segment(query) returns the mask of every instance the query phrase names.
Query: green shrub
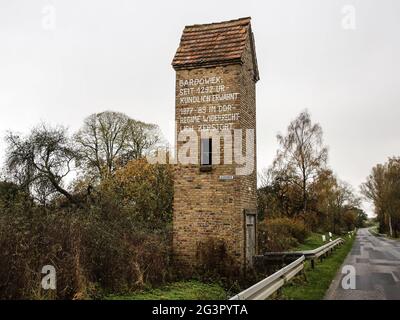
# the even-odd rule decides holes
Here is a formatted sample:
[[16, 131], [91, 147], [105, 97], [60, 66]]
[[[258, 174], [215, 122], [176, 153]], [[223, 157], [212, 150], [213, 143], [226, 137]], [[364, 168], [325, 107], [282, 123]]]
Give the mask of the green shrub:
[[281, 218], [265, 219], [258, 225], [258, 240], [260, 253], [267, 252], [284, 251], [296, 246], [304, 241], [307, 237], [309, 233], [303, 221], [298, 219], [294, 219], [283, 217]]

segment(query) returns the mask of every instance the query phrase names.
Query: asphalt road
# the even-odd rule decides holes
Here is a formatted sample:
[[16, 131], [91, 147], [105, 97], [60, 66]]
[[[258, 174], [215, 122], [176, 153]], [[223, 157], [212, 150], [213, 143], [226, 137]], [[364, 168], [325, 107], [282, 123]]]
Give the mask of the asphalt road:
[[[372, 235], [367, 229], [360, 229], [357, 234], [353, 247], [332, 283], [326, 294], [325, 299], [331, 300], [400, 300], [400, 241], [392, 240]], [[348, 289], [346, 290], [342, 288], [342, 280], [345, 275], [342, 272], [342, 268], [347, 265], [351, 265], [355, 267], [356, 275], [356, 285], [355, 289]]]

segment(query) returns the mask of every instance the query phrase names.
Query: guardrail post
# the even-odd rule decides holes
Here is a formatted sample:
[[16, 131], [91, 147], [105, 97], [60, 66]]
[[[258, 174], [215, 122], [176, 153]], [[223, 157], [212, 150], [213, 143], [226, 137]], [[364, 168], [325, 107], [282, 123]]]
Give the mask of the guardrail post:
[[301, 274], [302, 274], [305, 281], [307, 282], [307, 276], [305, 270], [305, 268], [303, 268], [301, 272]]
[[315, 263], [314, 259], [311, 259], [311, 266], [313, 270], [315, 267]]

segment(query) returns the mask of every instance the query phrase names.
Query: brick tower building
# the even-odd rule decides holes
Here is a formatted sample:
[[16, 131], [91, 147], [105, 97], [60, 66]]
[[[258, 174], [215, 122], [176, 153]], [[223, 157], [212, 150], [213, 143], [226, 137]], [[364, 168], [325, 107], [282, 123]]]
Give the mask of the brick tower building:
[[[175, 111], [177, 143], [178, 151], [188, 140], [182, 132], [193, 131], [198, 137], [198, 152], [192, 153], [189, 163], [180, 163], [179, 155], [174, 177], [173, 245], [175, 258], [186, 265], [196, 265], [196, 251], [200, 242], [213, 238], [223, 240], [226, 244], [229, 253], [241, 267], [251, 264], [251, 257], [256, 253], [256, 190], [257, 186], [256, 163], [256, 83], [259, 79], [254, 40], [249, 17], [225, 22], [186, 26], [172, 64], [176, 72], [176, 107]], [[233, 134], [236, 129], [242, 129], [242, 151], [251, 155], [252, 168], [244, 173], [238, 172], [238, 168], [243, 168], [245, 164], [238, 162], [232, 147], [237, 145], [239, 138]], [[204, 137], [204, 132], [232, 132], [232, 140], [212, 137]], [[253, 131], [254, 140], [246, 139]], [[220, 143], [220, 148], [214, 143]]]

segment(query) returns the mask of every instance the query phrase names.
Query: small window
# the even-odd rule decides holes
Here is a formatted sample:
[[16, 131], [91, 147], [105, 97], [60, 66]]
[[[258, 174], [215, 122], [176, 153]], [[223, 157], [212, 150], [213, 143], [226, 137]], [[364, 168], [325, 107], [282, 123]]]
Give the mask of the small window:
[[201, 139], [201, 165], [204, 166], [208, 166], [212, 165], [212, 139], [210, 138], [206, 138], [208, 139]]

